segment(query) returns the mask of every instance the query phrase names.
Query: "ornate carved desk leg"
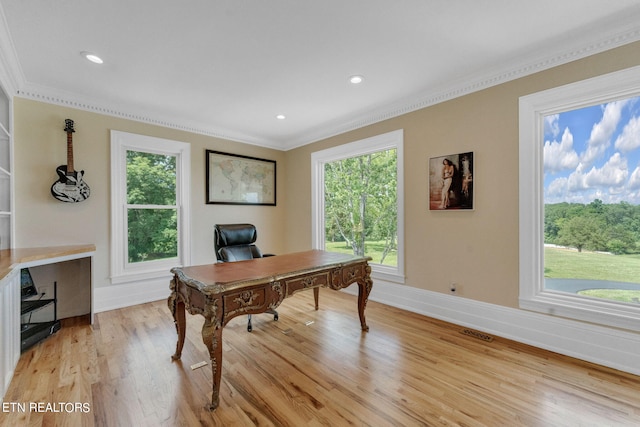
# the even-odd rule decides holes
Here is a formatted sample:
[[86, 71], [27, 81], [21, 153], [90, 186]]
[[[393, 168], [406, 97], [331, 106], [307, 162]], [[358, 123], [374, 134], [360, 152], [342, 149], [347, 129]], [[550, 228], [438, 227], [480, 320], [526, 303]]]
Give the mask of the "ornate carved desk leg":
[[212, 371], [212, 399], [209, 409], [213, 411], [219, 406], [219, 396], [221, 379], [222, 359], [222, 327], [219, 321], [214, 317], [205, 317], [205, 322], [202, 329], [202, 338], [204, 343], [207, 347], [209, 352]]
[[315, 287], [313, 290], [314, 294], [315, 310], [317, 311], [319, 308], [319, 287]]
[[172, 291], [170, 296], [168, 299], [168, 306], [172, 313], [178, 336], [178, 340], [176, 346], [176, 350], [174, 355], [172, 355], [172, 360], [176, 360], [180, 359], [184, 344], [186, 329], [185, 306], [183, 301], [178, 298], [175, 288], [175, 281], [172, 281], [171, 287]]
[[367, 327], [364, 313], [370, 292], [372, 288], [372, 281], [370, 277], [371, 267], [367, 264], [365, 267], [365, 273], [364, 277], [361, 282], [358, 282], [359, 289], [358, 300], [358, 308], [359, 316], [361, 323], [361, 327], [363, 331], [369, 331], [368, 325]]

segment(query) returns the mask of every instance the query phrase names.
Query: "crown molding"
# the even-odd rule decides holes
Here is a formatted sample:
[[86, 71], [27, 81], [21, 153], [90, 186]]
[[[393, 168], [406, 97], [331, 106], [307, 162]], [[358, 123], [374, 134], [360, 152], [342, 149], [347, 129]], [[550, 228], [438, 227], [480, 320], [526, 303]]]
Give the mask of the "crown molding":
[[282, 149], [289, 150], [396, 117], [466, 95], [574, 61], [632, 43], [640, 40], [640, 27], [635, 19], [629, 18], [626, 26], [618, 22], [616, 31], [610, 31], [603, 37], [602, 33], [590, 39], [582, 38], [580, 43], [574, 43], [570, 47], [565, 43], [559, 45], [554, 52], [544, 49], [526, 54], [498, 67], [457, 80], [403, 99], [397, 102], [365, 113], [348, 120], [325, 123], [297, 139], [290, 139], [283, 144]]
[[48, 87], [28, 83], [16, 92], [16, 96], [27, 99], [81, 110], [144, 123], [217, 138], [280, 150], [283, 149], [279, 144], [256, 138], [252, 136], [229, 130], [209, 126], [185, 120], [181, 120], [174, 117], [168, 117], [163, 112], [138, 109], [134, 110], [129, 106], [115, 104], [86, 97], [73, 93], [59, 90]]
[[1, 8], [0, 10], [0, 32], [0, 64], [5, 71], [0, 73], [0, 83], [12, 93], [20, 97], [164, 127], [279, 150], [286, 151], [399, 116], [542, 71], [640, 40], [640, 27], [636, 16], [612, 19], [604, 28], [613, 28], [609, 31], [599, 31], [597, 35], [585, 38], [583, 33], [565, 37], [569, 42], [558, 43], [556, 50], [542, 49], [527, 53], [505, 64], [435, 87], [398, 101], [354, 116], [319, 125], [315, 128], [285, 140], [266, 140], [234, 130], [223, 129], [174, 117], [168, 117], [160, 111], [145, 111], [128, 106], [112, 104], [104, 100], [86, 98], [81, 95], [36, 85], [25, 81]]

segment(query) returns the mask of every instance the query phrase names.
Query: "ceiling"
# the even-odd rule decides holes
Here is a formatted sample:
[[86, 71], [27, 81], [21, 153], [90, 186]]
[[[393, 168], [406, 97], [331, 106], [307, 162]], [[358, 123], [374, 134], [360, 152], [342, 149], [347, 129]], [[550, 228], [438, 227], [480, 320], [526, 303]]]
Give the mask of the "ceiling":
[[[395, 116], [640, 39], [640, 0], [193, 0], [185, 1], [153, 0], [0, 0], [0, 64], [5, 70], [0, 74], [16, 95], [49, 102], [268, 147], [286, 150]], [[103, 58], [102, 66], [89, 62], [80, 53], [90, 51]], [[348, 82], [351, 75], [364, 75], [364, 81], [356, 86]], [[275, 119], [278, 114], [286, 115], [284, 120]]]

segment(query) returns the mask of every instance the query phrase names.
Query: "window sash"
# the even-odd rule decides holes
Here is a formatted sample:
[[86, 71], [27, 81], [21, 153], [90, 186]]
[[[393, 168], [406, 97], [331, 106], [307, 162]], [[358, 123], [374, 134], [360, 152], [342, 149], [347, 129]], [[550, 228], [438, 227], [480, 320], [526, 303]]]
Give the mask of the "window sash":
[[544, 177], [543, 164], [543, 135], [544, 117], [553, 114], [640, 95], [640, 66], [594, 78], [522, 97], [519, 101], [519, 123], [520, 127], [519, 144], [519, 222], [520, 249], [519, 306], [524, 309], [610, 326], [628, 329], [636, 331], [640, 330], [640, 308], [627, 304], [552, 291], [544, 288], [544, 195], [543, 181]]

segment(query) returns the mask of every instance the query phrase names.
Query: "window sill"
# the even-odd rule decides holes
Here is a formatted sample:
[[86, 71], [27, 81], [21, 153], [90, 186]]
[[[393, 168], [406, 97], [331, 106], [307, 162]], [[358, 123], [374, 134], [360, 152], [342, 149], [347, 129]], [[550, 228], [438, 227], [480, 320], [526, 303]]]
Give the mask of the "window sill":
[[159, 265], [153, 266], [155, 267], [142, 270], [124, 272], [119, 274], [115, 274], [111, 276], [111, 284], [120, 284], [153, 279], [157, 279], [169, 277], [171, 276], [170, 269], [179, 265], [177, 262], [172, 264]]
[[396, 271], [389, 271], [389, 269], [378, 265], [373, 264], [369, 264], [372, 269], [371, 277], [375, 280], [376, 279], [384, 281], [389, 282], [400, 284], [405, 284], [405, 276], [402, 274], [400, 274]]
[[627, 304], [577, 296], [554, 292], [544, 291], [531, 298], [520, 298], [519, 303], [520, 308], [541, 313], [624, 329], [640, 333], [640, 308]]

